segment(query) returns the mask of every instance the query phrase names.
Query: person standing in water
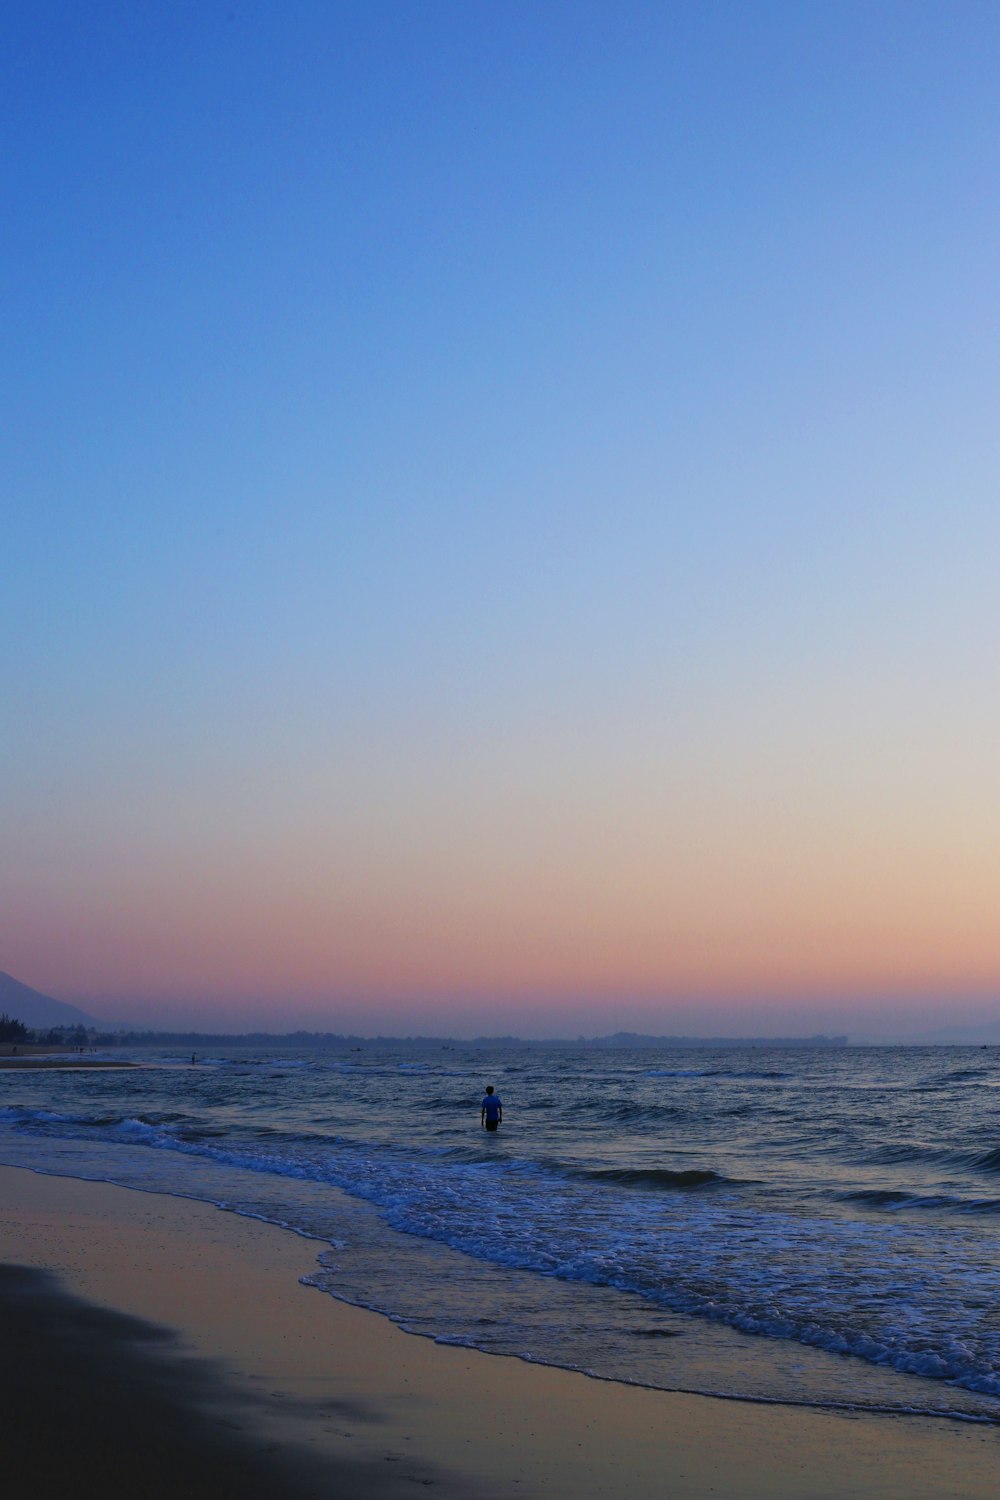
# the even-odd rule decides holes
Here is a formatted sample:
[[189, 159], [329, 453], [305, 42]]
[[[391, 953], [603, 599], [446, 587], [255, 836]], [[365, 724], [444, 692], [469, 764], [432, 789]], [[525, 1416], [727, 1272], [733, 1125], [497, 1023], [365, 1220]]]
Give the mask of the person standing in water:
[[488, 1131], [495, 1132], [502, 1121], [503, 1116], [501, 1099], [495, 1094], [493, 1085], [487, 1085], [486, 1094], [482, 1101], [481, 1110], [481, 1124]]

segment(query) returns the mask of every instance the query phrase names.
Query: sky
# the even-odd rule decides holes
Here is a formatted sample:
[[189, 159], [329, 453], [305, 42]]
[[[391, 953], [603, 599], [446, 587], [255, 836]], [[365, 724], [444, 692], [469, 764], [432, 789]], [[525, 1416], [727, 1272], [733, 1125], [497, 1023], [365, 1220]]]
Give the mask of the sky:
[[224, 0], [35, 0], [0, 19], [0, 232], [2, 236], [0, 657], [0, 969], [101, 1017], [155, 1026], [578, 1036], [617, 1029], [704, 1034], [901, 1033], [1000, 1016], [1000, 278], [1000, 9], [988, 2], [466, 0]]

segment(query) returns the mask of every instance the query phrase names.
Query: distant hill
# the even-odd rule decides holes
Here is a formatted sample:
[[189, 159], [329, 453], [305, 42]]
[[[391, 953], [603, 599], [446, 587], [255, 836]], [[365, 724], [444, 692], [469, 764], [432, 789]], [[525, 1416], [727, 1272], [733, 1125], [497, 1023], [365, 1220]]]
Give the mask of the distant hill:
[[93, 1017], [76, 1007], [44, 994], [24, 984], [8, 974], [0, 971], [0, 1012], [19, 1020], [30, 1028], [50, 1026], [100, 1025]]

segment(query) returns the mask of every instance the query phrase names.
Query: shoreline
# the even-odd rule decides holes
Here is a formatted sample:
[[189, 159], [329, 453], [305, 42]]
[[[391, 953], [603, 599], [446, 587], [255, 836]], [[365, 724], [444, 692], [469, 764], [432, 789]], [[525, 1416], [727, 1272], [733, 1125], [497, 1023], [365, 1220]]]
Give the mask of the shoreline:
[[[412, 1495], [414, 1483], [461, 1495], [573, 1497], [728, 1497], [732, 1500], [865, 1496], [984, 1500], [995, 1493], [1000, 1464], [1000, 1435], [996, 1428], [930, 1419], [731, 1401], [632, 1386], [411, 1336], [384, 1317], [299, 1283], [315, 1266], [316, 1244], [287, 1230], [195, 1201], [2, 1166], [0, 1184], [5, 1210], [0, 1228], [0, 1263], [25, 1269], [13, 1275], [36, 1332], [24, 1342], [37, 1367], [37, 1391], [46, 1389], [64, 1356], [45, 1334], [45, 1308], [72, 1307], [110, 1368], [132, 1368], [135, 1347], [101, 1341], [94, 1320], [119, 1318], [153, 1332], [140, 1341], [160, 1378], [165, 1363], [183, 1372], [169, 1389], [195, 1413], [202, 1466], [208, 1473], [206, 1433], [223, 1443], [232, 1472], [249, 1463], [259, 1488], [240, 1492], [267, 1495], [268, 1468], [282, 1471], [273, 1493], [305, 1497], [335, 1478], [342, 1496]], [[129, 1448], [129, 1426], [113, 1403], [104, 1416], [115, 1444]], [[149, 1378], [147, 1414], [163, 1408], [163, 1380]], [[23, 1496], [45, 1494], [26, 1468]], [[124, 1486], [102, 1488], [107, 1500], [125, 1499]]]
[[60, 1044], [56, 1045], [33, 1043], [8, 1043], [0, 1043], [0, 1069], [21, 1069], [42, 1068], [53, 1070], [104, 1068], [129, 1068], [137, 1066], [133, 1061], [113, 1058], [94, 1053], [94, 1049]]
[[142, 1066], [130, 1061], [109, 1059], [53, 1056], [8, 1056], [0, 1056], [0, 1069], [28, 1070], [33, 1069], [43, 1069], [49, 1071], [77, 1071], [99, 1069], [128, 1069]]

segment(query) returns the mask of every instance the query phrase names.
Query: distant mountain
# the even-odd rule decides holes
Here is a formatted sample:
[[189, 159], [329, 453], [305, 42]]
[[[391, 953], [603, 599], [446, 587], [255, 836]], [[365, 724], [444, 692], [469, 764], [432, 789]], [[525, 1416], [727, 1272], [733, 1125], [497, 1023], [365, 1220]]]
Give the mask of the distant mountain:
[[100, 1025], [93, 1017], [76, 1007], [46, 995], [22, 983], [10, 975], [0, 971], [0, 1013], [5, 1013], [32, 1028], [50, 1026]]

